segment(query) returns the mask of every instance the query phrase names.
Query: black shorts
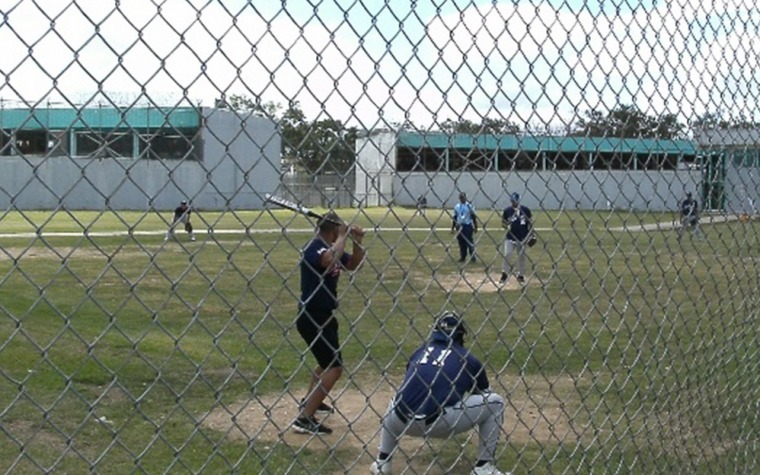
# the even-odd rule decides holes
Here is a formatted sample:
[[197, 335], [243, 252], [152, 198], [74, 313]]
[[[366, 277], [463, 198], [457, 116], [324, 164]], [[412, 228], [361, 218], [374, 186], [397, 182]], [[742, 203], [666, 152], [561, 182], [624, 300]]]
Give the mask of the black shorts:
[[338, 321], [333, 316], [331, 311], [317, 311], [302, 309], [299, 313], [296, 323], [297, 329], [299, 333], [306, 343], [317, 361], [318, 365], [323, 369], [327, 369], [333, 367], [342, 367], [342, 356], [339, 349], [338, 326]]

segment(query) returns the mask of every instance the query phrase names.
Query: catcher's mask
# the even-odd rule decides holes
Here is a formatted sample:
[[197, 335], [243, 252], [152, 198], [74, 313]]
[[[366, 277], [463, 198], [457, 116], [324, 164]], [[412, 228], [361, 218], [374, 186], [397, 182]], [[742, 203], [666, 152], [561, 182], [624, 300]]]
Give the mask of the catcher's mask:
[[463, 321], [456, 313], [450, 312], [443, 312], [437, 319], [433, 327], [432, 334], [434, 337], [438, 334], [460, 344], [464, 345], [464, 337], [467, 333], [466, 327]]

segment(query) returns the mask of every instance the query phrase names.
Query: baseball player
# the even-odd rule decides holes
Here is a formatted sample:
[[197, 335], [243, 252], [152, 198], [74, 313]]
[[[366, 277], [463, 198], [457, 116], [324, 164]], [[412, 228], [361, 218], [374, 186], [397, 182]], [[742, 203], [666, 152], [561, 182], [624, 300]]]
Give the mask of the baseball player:
[[392, 475], [392, 458], [402, 436], [445, 438], [476, 428], [479, 434], [478, 456], [472, 475], [506, 475], [494, 466], [496, 448], [503, 423], [505, 404], [503, 397], [491, 392], [485, 369], [481, 362], [464, 347], [464, 340], [467, 330], [461, 318], [455, 313], [445, 312], [436, 320], [428, 341], [415, 351], [408, 362], [405, 377], [396, 395], [391, 401], [382, 422], [379, 455], [370, 467], [373, 475]]
[[703, 237], [699, 225], [698, 203], [692, 196], [692, 192], [687, 192], [686, 199], [681, 204], [681, 213], [682, 219], [678, 234], [678, 240], [680, 241], [682, 235], [687, 229], [692, 228], [696, 237]]
[[[314, 414], [333, 412], [333, 408], [323, 402], [342, 374], [342, 358], [338, 334], [338, 321], [333, 314], [338, 307], [337, 286], [342, 268], [351, 271], [358, 269], [364, 257], [364, 250], [361, 244], [365, 232], [361, 227], [338, 224], [343, 222], [336, 213], [331, 212], [318, 221], [317, 234], [303, 249], [300, 263], [301, 283], [301, 295], [296, 325], [298, 331], [317, 361], [317, 366], [313, 373], [306, 396], [299, 406], [299, 413], [292, 425], [294, 432], [319, 435], [332, 433], [332, 429], [317, 420]], [[353, 241], [352, 254], [345, 252], [346, 243], [349, 238]]]
[[451, 232], [457, 232], [457, 238], [460, 254], [459, 262], [465, 263], [469, 257], [472, 262], [476, 262], [474, 235], [478, 230], [477, 217], [473, 205], [467, 201], [466, 193], [462, 192], [459, 195], [459, 201], [454, 208], [454, 213]]
[[174, 239], [174, 233], [175, 227], [181, 223], [188, 234], [191, 241], [196, 241], [195, 237], [193, 233], [193, 227], [190, 219], [191, 211], [187, 201], [183, 200], [177, 208], [175, 208], [172, 223], [165, 236], [165, 241], [170, 238]]
[[518, 268], [517, 279], [519, 283], [524, 283], [526, 252], [529, 241], [531, 240], [533, 228], [531, 210], [527, 207], [520, 204], [520, 196], [518, 192], [511, 195], [511, 206], [505, 208], [502, 217], [502, 224], [507, 230], [502, 271], [499, 282], [505, 284], [511, 272], [511, 256], [515, 251], [518, 255]]

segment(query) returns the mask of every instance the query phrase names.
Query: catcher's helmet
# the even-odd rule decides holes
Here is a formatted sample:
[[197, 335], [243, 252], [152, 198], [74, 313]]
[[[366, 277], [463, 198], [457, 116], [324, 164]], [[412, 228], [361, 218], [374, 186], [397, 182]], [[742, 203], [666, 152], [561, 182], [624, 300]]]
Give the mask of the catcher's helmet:
[[437, 318], [433, 328], [433, 333], [439, 333], [460, 344], [464, 344], [464, 337], [467, 333], [466, 327], [462, 319], [456, 313], [446, 311]]

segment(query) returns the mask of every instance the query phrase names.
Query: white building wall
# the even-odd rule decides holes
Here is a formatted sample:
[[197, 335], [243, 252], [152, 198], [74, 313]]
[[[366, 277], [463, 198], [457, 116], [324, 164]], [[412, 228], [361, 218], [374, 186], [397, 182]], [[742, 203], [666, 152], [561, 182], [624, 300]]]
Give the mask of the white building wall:
[[357, 139], [356, 144], [357, 155], [355, 166], [355, 201], [358, 206], [386, 206], [392, 202], [394, 186], [394, 177], [396, 158], [396, 137], [394, 133], [382, 132]]
[[760, 166], [747, 166], [737, 165], [733, 157], [733, 153], [743, 154], [748, 151], [760, 153], [760, 129], [754, 128], [752, 129], [727, 129], [701, 130], [694, 137], [702, 147], [716, 153], [723, 153], [726, 157], [725, 182], [725, 210], [730, 213], [740, 213], [757, 214], [760, 210]]
[[384, 206], [391, 204], [414, 207], [420, 194], [426, 196], [429, 207], [452, 207], [457, 202], [459, 192], [464, 191], [476, 207], [498, 209], [508, 206], [510, 193], [519, 192], [527, 206], [548, 209], [607, 209], [611, 207], [620, 209], [662, 211], [675, 211], [687, 191], [698, 192], [701, 179], [701, 171], [689, 170], [665, 171], [604, 171], [598, 170], [562, 171], [478, 172], [394, 172], [396, 141], [394, 132], [383, 132], [357, 141], [357, 171], [356, 188], [358, 201], [368, 206]]
[[393, 185], [395, 191], [393, 203], [402, 206], [414, 206], [419, 195], [425, 194], [429, 207], [452, 207], [458, 200], [458, 193], [464, 190], [477, 209], [501, 209], [509, 205], [509, 195], [514, 192], [520, 193], [523, 203], [532, 208], [555, 209], [578, 209], [589, 210], [614, 208], [619, 209], [661, 211], [675, 211], [688, 190], [697, 190], [701, 179], [700, 171], [668, 171], [658, 172], [636, 171], [555, 171], [535, 172], [526, 171], [507, 173], [490, 172], [428, 175], [424, 173], [400, 173], [395, 177]]
[[154, 209], [166, 210], [173, 209], [183, 199], [191, 200], [194, 207], [208, 210], [241, 209], [254, 209], [262, 207], [263, 194], [276, 190], [280, 179], [280, 138], [272, 121], [262, 117], [248, 117], [243, 120], [230, 111], [217, 109], [202, 109], [204, 124], [201, 132], [203, 152], [203, 161], [128, 159], [95, 159], [64, 156], [50, 157], [0, 157], [0, 209], [55, 209], [59, 208], [96, 210], [107, 209]]

